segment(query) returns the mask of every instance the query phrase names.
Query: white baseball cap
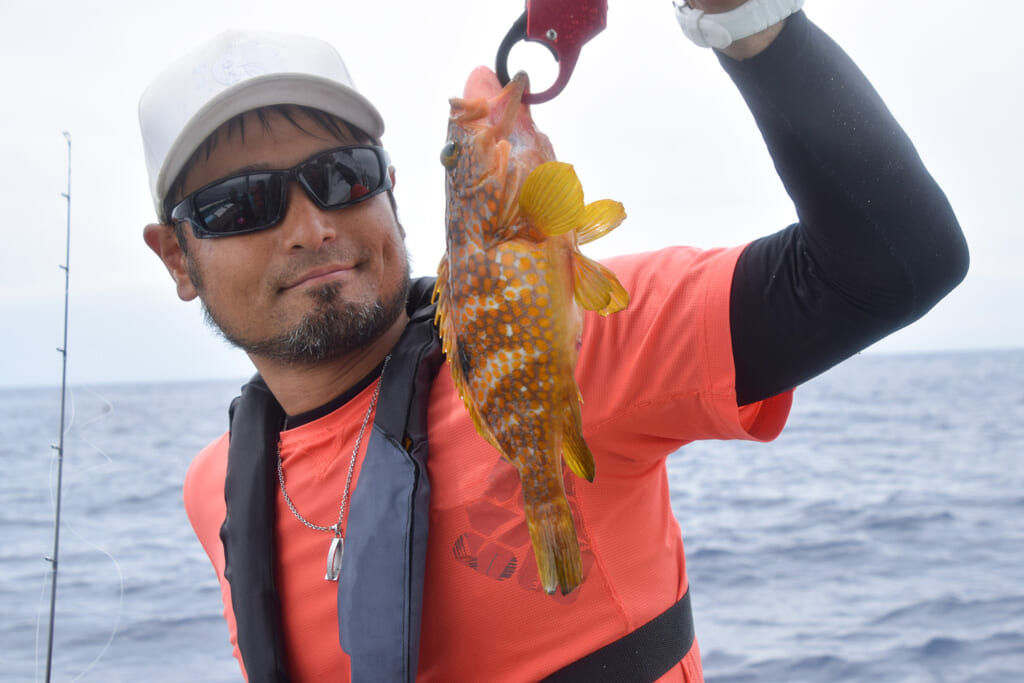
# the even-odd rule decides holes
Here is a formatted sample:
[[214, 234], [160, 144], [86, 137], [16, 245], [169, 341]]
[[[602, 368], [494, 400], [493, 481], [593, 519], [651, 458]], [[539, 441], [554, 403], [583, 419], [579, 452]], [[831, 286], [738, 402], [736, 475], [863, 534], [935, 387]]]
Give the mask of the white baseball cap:
[[171, 185], [195, 150], [223, 123], [244, 112], [270, 105], [289, 104], [312, 107], [336, 116], [356, 126], [377, 140], [384, 132], [383, 118], [372, 103], [358, 92], [339, 53], [327, 42], [306, 36], [269, 32], [229, 31], [222, 33], [172, 64], [153, 81], [139, 99], [139, 118], [152, 196], [160, 220], [167, 220], [162, 204]]

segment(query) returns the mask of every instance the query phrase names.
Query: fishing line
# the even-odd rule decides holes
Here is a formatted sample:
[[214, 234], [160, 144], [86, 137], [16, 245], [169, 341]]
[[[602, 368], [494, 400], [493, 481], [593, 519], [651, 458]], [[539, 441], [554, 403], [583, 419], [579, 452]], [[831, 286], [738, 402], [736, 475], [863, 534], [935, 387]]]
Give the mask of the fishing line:
[[[86, 387], [84, 389], [104, 403], [99, 414], [84, 422], [78, 429], [76, 438], [87, 445], [106, 460], [84, 468], [74, 474], [75, 479], [81, 477], [98, 467], [114, 464], [112, 459], [107, 455], [105, 451], [87, 438], [82, 433], [82, 429], [108, 417], [114, 412], [114, 404], [104, 396], [93, 389]], [[74, 408], [74, 392], [70, 390], [72, 401], [72, 415], [68, 430], [73, 423], [75, 415]]]
[[[106, 556], [114, 566], [118, 578], [119, 594], [113, 627], [104, 645], [94, 659], [71, 680], [76, 681], [80, 679], [96, 666], [110, 649], [114, 639], [119, 632], [125, 593], [124, 575], [119, 562], [109, 551], [84, 537], [70, 522], [64, 521], [64, 528], [85, 545]], [[100, 447], [82, 435], [82, 429], [108, 417], [114, 412], [114, 404], [104, 396], [91, 388], [85, 388], [104, 403], [99, 414], [85, 421], [76, 431], [76, 440], [85, 444], [106, 461], [95, 464], [75, 472], [67, 483], [71, 485], [96, 468], [113, 464], [112, 458]], [[70, 418], [63, 435], [69, 436], [77, 414], [74, 387], [68, 386], [68, 395], [71, 407]], [[54, 466], [57, 458], [52, 458], [50, 469], [50, 484], [49, 488], [51, 507], [55, 506]], [[39, 635], [39, 626], [41, 619], [41, 609], [37, 618], [36, 641], [36, 675], [38, 681]]]

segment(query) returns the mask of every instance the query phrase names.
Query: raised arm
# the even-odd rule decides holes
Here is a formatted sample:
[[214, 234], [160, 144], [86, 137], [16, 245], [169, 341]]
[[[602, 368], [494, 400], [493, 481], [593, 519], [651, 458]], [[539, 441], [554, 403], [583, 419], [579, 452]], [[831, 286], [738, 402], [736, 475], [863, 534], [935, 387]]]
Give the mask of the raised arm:
[[[799, 223], [750, 244], [739, 259], [733, 279], [730, 312], [738, 404], [742, 405], [780, 393], [818, 374], [892, 332], [918, 319], [964, 278], [968, 263], [967, 247], [953, 211], [907, 137], [863, 74], [837, 45], [799, 11], [781, 24], [738, 42], [719, 53], [719, 59], [749, 105], [785, 187], [795, 204]], [[724, 11], [742, 3], [731, 0], [716, 3], [691, 1], [707, 11]]]

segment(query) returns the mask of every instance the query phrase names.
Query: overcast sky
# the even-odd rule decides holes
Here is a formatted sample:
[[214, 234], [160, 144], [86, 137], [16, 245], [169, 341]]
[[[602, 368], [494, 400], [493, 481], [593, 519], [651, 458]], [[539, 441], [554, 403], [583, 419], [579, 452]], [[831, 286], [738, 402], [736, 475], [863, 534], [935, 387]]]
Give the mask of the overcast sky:
[[[0, 3], [3, 126], [0, 130], [0, 202], [3, 240], [0, 261], [0, 386], [59, 384], [63, 312], [65, 211], [67, 147], [61, 131], [72, 132], [71, 292], [69, 378], [78, 383], [248, 377], [252, 366], [204, 325], [198, 305], [178, 302], [167, 273], [141, 240], [142, 227], [153, 218], [136, 115], [138, 97], [156, 72], [183, 52], [228, 27], [297, 31], [323, 37], [338, 46], [359, 88], [380, 108], [388, 124], [384, 139], [398, 171], [397, 197], [417, 275], [432, 274], [443, 249], [443, 173], [437, 154], [444, 143], [448, 96], [457, 95], [473, 66], [492, 63], [500, 39], [525, 6], [521, 0], [450, 0], [446, 2], [212, 2], [46, 2]], [[575, 165], [589, 200], [608, 196], [623, 202], [630, 217], [616, 233], [585, 248], [592, 257], [682, 243], [708, 247], [741, 243], [783, 227], [796, 218], [747, 110], [712, 54], [684, 40], [668, 1], [609, 0], [608, 28], [584, 48], [573, 79], [559, 99], [534, 107], [534, 118], [552, 140], [558, 157]], [[967, 281], [924, 320], [873, 347], [875, 351], [910, 351], [1024, 346], [1024, 276], [1022, 272], [1021, 101], [1024, 91], [1017, 35], [1024, 24], [1024, 3], [1002, 0], [986, 3], [983, 15], [951, 0], [807, 0], [805, 11], [851, 54], [882, 94], [949, 197], [968, 236], [973, 266]], [[536, 86], [554, 80], [555, 66], [542, 47], [514, 52], [511, 68], [526, 66]]]

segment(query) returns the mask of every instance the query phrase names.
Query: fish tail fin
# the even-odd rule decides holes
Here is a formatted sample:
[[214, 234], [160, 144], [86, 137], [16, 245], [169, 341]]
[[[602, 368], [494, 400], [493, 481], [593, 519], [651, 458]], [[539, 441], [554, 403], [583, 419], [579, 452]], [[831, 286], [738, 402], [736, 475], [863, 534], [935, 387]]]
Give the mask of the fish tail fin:
[[583, 221], [584, 211], [583, 189], [572, 165], [563, 162], [551, 161], [537, 166], [527, 177], [520, 192], [519, 203], [520, 212], [537, 228], [547, 235], [552, 236], [562, 235], [576, 228]]
[[584, 208], [582, 223], [577, 229], [578, 244], [587, 244], [604, 236], [619, 226], [626, 217], [624, 207], [620, 202], [608, 199], [603, 199], [587, 204]]
[[562, 454], [570, 469], [578, 476], [592, 483], [595, 475], [595, 463], [591, 452], [582, 435], [582, 427], [579, 400], [571, 400], [565, 410], [563, 425], [563, 431]]
[[563, 496], [540, 504], [526, 506], [526, 518], [542, 585], [548, 594], [554, 594], [556, 588], [560, 588], [563, 595], [568, 594], [582, 582], [582, 562], [575, 527], [568, 503]]
[[612, 271], [599, 263], [577, 252], [574, 256], [575, 301], [584, 308], [595, 311], [604, 316], [625, 309], [629, 302], [629, 295]]

